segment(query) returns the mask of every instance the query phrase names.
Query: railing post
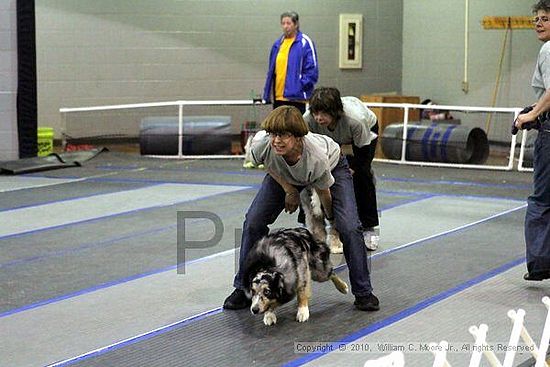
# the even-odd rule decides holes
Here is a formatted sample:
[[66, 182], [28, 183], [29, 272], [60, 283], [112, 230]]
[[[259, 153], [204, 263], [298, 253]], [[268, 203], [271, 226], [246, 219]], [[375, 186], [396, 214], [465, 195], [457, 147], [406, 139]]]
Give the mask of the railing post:
[[518, 166], [518, 170], [522, 170], [524, 169], [523, 165], [525, 153], [525, 147], [527, 139], [527, 131], [523, 130], [522, 129], [521, 135], [522, 133], [522, 138], [520, 148], [520, 152]]
[[406, 160], [406, 146], [408, 134], [407, 128], [408, 130], [408, 125], [409, 107], [406, 105], [404, 105], [404, 111], [403, 128], [402, 141], [402, 145], [401, 162], [405, 162]]
[[178, 109], [178, 156], [181, 157], [183, 156], [183, 102], [179, 100]]
[[[517, 134], [512, 136], [511, 144], [510, 148], [510, 152], [509, 161], [507, 169], [512, 171], [513, 167], [513, 161], [515, 157], [515, 147], [517, 140]], [[520, 110], [519, 109], [514, 112], [513, 122], [514, 120], [514, 123], [519, 114]]]

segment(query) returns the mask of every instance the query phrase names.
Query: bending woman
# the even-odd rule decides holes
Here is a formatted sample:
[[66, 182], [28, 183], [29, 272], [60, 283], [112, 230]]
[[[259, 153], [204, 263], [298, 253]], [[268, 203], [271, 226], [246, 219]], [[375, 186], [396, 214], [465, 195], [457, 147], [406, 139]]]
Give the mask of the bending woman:
[[265, 177], [259, 190], [246, 215], [242, 235], [239, 263], [239, 269], [234, 279], [235, 290], [224, 302], [224, 309], [240, 309], [248, 307], [250, 303], [245, 294], [246, 281], [243, 277], [243, 265], [250, 248], [269, 231], [268, 225], [272, 224], [283, 210], [293, 213], [299, 205], [299, 191], [309, 185], [313, 186], [319, 195], [327, 217], [339, 232], [344, 246], [344, 255], [348, 264], [351, 289], [355, 297], [354, 305], [359, 310], [374, 311], [379, 309], [379, 301], [373, 293], [367, 259], [367, 251], [363, 243], [362, 228], [358, 216], [351, 174], [345, 157], [341, 156], [338, 144], [328, 137], [308, 132], [308, 128], [299, 110], [291, 106], [280, 106], [272, 111], [262, 123], [262, 127], [268, 134], [252, 142], [251, 155], [254, 165], [264, 164], [268, 173]]

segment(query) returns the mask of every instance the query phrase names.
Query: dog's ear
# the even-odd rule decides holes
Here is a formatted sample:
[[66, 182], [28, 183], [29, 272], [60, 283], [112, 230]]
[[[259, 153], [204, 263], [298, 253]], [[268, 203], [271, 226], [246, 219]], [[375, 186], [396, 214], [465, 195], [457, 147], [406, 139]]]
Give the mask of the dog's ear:
[[246, 291], [250, 292], [252, 288], [252, 283], [256, 275], [256, 273], [251, 272], [247, 274], [247, 278], [245, 278], [246, 282], [246, 287], [245, 291]]

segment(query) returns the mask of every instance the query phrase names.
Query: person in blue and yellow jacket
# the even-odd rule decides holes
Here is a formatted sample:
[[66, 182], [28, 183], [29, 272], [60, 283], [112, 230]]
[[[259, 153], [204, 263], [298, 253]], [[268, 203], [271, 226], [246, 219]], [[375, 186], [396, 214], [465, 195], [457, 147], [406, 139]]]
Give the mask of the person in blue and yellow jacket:
[[317, 54], [313, 40], [299, 30], [299, 15], [295, 12], [286, 12], [281, 15], [280, 19], [283, 35], [274, 42], [270, 53], [268, 70], [262, 99], [268, 103], [273, 102], [273, 108], [283, 105], [291, 105], [297, 107], [301, 112], [305, 113], [307, 101], [311, 95], [318, 78], [318, 65]]

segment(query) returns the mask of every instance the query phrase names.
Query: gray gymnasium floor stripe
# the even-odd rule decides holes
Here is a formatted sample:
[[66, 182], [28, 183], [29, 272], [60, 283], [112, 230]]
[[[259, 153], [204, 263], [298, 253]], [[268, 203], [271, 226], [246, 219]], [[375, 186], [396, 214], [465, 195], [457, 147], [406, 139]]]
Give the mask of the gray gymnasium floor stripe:
[[[27, 365], [45, 365], [54, 361], [81, 354], [86, 351], [103, 347], [107, 343], [118, 343], [122, 340], [158, 329], [164, 330], [167, 324], [186, 322], [182, 318], [195, 320], [201, 315], [219, 312], [220, 299], [211, 299], [216, 289], [224, 293], [229, 292], [229, 284], [234, 274], [233, 261], [234, 251], [227, 251], [217, 256], [211, 256], [208, 262], [192, 263], [186, 266], [186, 274], [178, 274], [174, 269], [93, 292], [0, 319], [0, 355], [8, 365], [18, 366]], [[209, 288], [205, 288], [205, 281]]]
[[[0, 339], [0, 355], [7, 355], [14, 365], [33, 364], [44, 364], [101, 349], [104, 345], [114, 343], [111, 349], [120, 346], [119, 341], [135, 340], [135, 334], [146, 338], [150, 330], [163, 330], [164, 325], [173, 325], [176, 320], [189, 319], [210, 309], [215, 315], [222, 300], [230, 292], [234, 260], [233, 251], [229, 251], [223, 256], [213, 256], [210, 261], [191, 264], [185, 276], [178, 276], [174, 271], [157, 274], [119, 285], [12, 315], [0, 319], [0, 329], [5, 330], [5, 338]], [[432, 238], [434, 233], [445, 234], [441, 230], [446, 229], [449, 233], [472, 222], [480, 223], [484, 220], [490, 220], [501, 213], [517, 207], [517, 202], [486, 200], [459, 200], [455, 198], [431, 198], [432, 205], [414, 203], [388, 211], [382, 218], [382, 225], [397, 228], [408, 228], [402, 233], [387, 233], [383, 236], [387, 242], [396, 245], [419, 243], [426, 233]], [[429, 220], [432, 216], [441, 219], [447, 208], [458, 204], [469, 214], [452, 221], [445, 221], [446, 225]], [[402, 217], [418, 216], [419, 206], [424, 209], [424, 215], [427, 219], [422, 228], [415, 223], [402, 221]], [[15, 339], [6, 335], [18, 335]], [[53, 346], [51, 340], [59, 341]], [[60, 325], [59, 317], [65, 321]], [[35, 325], [41, 325], [39, 330]]]
[[84, 179], [78, 178], [51, 178], [41, 177], [19, 176], [0, 176], [0, 193], [25, 189], [33, 188], [56, 185], [78, 181], [82, 181]]
[[[265, 175], [265, 171], [259, 169], [235, 170], [224, 170], [209, 168], [197, 168], [191, 169], [187, 168], [183, 172], [187, 173], [191, 172], [202, 173], [207, 173], [211, 172], [216, 174], [225, 175], [232, 175], [255, 176], [261, 176]], [[117, 170], [123, 171], [134, 170], [137, 168], [133, 166], [96, 166], [95, 168], [99, 170], [104, 170], [108, 171]], [[149, 167], [144, 167], [143, 170], [161, 172], [182, 172], [182, 168], [180, 167], [169, 168]]]
[[394, 178], [386, 177], [381, 179], [382, 181], [395, 182], [402, 182], [418, 184], [427, 185], [446, 185], [461, 186], [480, 187], [484, 187], [489, 188], [493, 187], [501, 189], [503, 188], [512, 189], [531, 189], [532, 186], [529, 184], [522, 185], [502, 183], [483, 183], [467, 181], [447, 180], [428, 180], [413, 178]]
[[[14, 309], [8, 310], [4, 312], [0, 312], [0, 318], [39, 307], [82, 295], [87, 293], [94, 292], [98, 290], [115, 286], [141, 278], [176, 269], [176, 265], [172, 265], [159, 269], [154, 270], [144, 273], [134, 274], [125, 278], [120, 278], [113, 281], [82, 289], [73, 293], [63, 294], [57, 297], [46, 299], [33, 303], [26, 304]], [[93, 246], [90, 242], [81, 248], [61, 251], [44, 256], [34, 256], [19, 259], [6, 263], [0, 263], [0, 267], [5, 269], [8, 267], [42, 260], [53, 256], [58, 257], [82, 250], [88, 249]], [[420, 200], [426, 200], [432, 196], [423, 196], [413, 195], [418, 197], [414, 200], [399, 201], [396, 203], [384, 206], [382, 210], [384, 212], [388, 210], [406, 206]], [[233, 254], [235, 250], [231, 250], [218, 253], [188, 261], [185, 264], [192, 264], [207, 261], [215, 257]], [[276, 227], [284, 227], [290, 224], [278, 221], [273, 225]], [[175, 228], [176, 224], [173, 224], [166, 227], [154, 229], [153, 232], [170, 228]], [[135, 236], [143, 236], [144, 232], [138, 232]], [[111, 240], [116, 241], [119, 239], [115, 238]], [[112, 243], [109, 240], [105, 243]]]
[[[184, 184], [207, 185], [230, 186], [228, 187], [241, 186], [253, 186], [248, 182], [239, 183], [212, 181], [186, 181], [184, 176], [182, 179], [172, 180], [151, 178], [129, 177], [116, 177], [117, 171], [112, 173], [87, 176], [83, 177], [79, 176], [60, 176], [55, 179], [62, 179], [79, 181], [86, 180], [93, 182], [105, 182], [128, 183], [162, 184]], [[254, 183], [254, 185], [258, 185], [261, 183], [261, 179], [258, 183]], [[261, 177], [265, 176], [264, 172]], [[36, 178], [40, 176], [32, 176]], [[46, 176], [43, 178], [51, 178]]]
[[[383, 182], [412, 183], [420, 185], [445, 185], [490, 188], [507, 189], [530, 189], [531, 185], [528, 184], [524, 185], [501, 183], [481, 183], [468, 181], [448, 180], [428, 180], [413, 178], [397, 178], [377, 176], [377, 181]], [[256, 176], [264, 176], [265, 172], [259, 170], [243, 171], [223, 171], [211, 169], [189, 169], [184, 172], [206, 173], [211, 172], [226, 175], [240, 175], [253, 177]], [[97, 168], [110, 171], [119, 169], [126, 171], [134, 171], [142, 169], [131, 166], [132, 167], [110, 167], [106, 168], [98, 167]], [[163, 171], [163, 169], [151, 168], [142, 168], [145, 170], [159, 170]], [[67, 176], [66, 179], [76, 178], [76, 176]], [[112, 178], [115, 181], [120, 179]], [[144, 180], [136, 179], [142, 181]]]
[[[150, 235], [172, 229], [176, 229], [176, 223], [165, 226], [158, 227], [145, 231], [138, 231], [131, 234], [120, 237], [112, 237], [99, 242], [92, 241], [84, 243], [78, 247], [48, 253], [44, 255], [33, 255], [17, 258], [7, 262], [0, 263], [0, 269], [6, 272], [8, 267], [15, 267], [21, 265], [27, 265], [36, 262], [40, 262], [53, 257], [62, 257], [95, 248], [111, 245], [119, 240]], [[62, 300], [79, 296], [83, 294], [118, 285], [129, 281], [174, 269], [175, 265], [167, 265], [167, 266], [149, 271], [144, 273], [131, 274], [126, 277], [116, 278], [111, 281], [91, 286], [69, 293], [62, 293], [58, 296], [40, 300], [30, 303], [22, 304], [15, 308], [0, 313], [0, 318], [46, 305], [46, 304], [58, 302]], [[411, 199], [404, 201], [400, 201], [387, 205], [382, 205], [382, 212], [399, 207], [411, 204]], [[286, 227], [294, 225], [289, 215], [285, 220], [275, 222], [275, 227]], [[220, 256], [227, 253], [223, 252], [185, 262], [189, 264], [197, 262], [208, 261], [211, 256]], [[428, 197], [419, 196], [414, 200], [424, 200]]]
[[148, 187], [89, 197], [56, 202], [18, 209], [0, 211], [0, 238], [77, 223], [131, 212], [144, 209], [167, 206], [220, 194], [247, 189], [250, 186], [235, 186], [180, 184], [161, 184]]
[[[409, 244], [411, 236], [409, 230], [413, 227], [416, 238], [428, 238], [450, 230], [458, 230], [490, 219], [495, 216], [499, 216], [524, 208], [526, 204], [513, 200], [488, 199], [476, 197], [468, 197], [446, 196], [441, 195], [418, 201], [414, 201], [406, 205], [406, 210], [391, 211], [391, 217], [383, 213], [380, 218], [380, 235], [384, 242], [384, 248], [392, 248]], [[395, 230], [397, 228], [407, 228], [407, 231]], [[432, 210], [433, 206], [438, 210]], [[486, 213], [492, 213], [486, 217]]]
[[201, 185], [212, 185], [232, 187], [245, 186], [249, 188], [253, 188], [254, 187], [259, 188], [261, 184], [261, 181], [256, 183], [245, 182], [235, 183], [216, 182], [210, 181], [183, 181], [173, 180], [171, 181], [163, 179], [162, 180], [137, 178], [117, 178], [95, 177], [88, 178], [88, 180], [92, 182], [102, 182], [125, 183], [131, 183], [154, 184], [178, 184]]
[[[469, 181], [447, 180], [427, 180], [415, 178], [397, 178], [377, 176], [377, 180], [381, 181], [396, 182], [409, 182], [418, 184], [435, 185], [433, 184], [446, 185], [451, 185], [464, 186], [509, 188], [518, 189], [530, 189], [532, 185], [518, 185], [502, 183], [488, 184], [490, 183], [478, 183]], [[185, 172], [214, 172], [218, 174], [233, 175], [247, 175], [252, 176], [265, 174], [262, 170], [249, 170], [245, 171], [241, 170], [227, 170], [225, 171], [217, 169], [202, 168], [194, 168], [192, 169], [186, 169]], [[112, 166], [98, 165], [94, 168], [101, 170], [122, 170], [120, 171], [134, 170], [139, 167], [134, 165], [124, 166]], [[147, 167], [143, 167], [144, 170], [159, 171], [163, 171], [167, 172], [174, 171], [181, 171], [180, 167], [171, 168]]]

